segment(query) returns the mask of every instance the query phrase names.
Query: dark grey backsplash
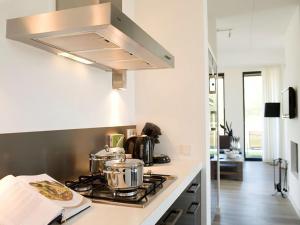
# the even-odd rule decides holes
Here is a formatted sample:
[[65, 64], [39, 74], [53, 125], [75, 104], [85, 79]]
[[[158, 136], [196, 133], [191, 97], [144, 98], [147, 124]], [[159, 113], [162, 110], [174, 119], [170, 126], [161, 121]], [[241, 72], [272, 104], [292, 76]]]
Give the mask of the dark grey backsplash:
[[123, 127], [97, 128], [66, 130], [21, 133], [7, 134], [0, 134], [0, 178], [10, 174], [17, 176], [20, 175], [32, 175], [46, 173], [55, 178], [61, 181], [66, 181], [64, 180], [75, 178], [79, 175], [84, 175], [88, 174], [89, 168], [89, 161], [88, 159], [89, 153], [102, 149], [106, 143], [106, 135], [110, 133], [121, 133], [126, 134], [126, 129], [131, 128], [135, 128], [135, 126], [127, 126]]

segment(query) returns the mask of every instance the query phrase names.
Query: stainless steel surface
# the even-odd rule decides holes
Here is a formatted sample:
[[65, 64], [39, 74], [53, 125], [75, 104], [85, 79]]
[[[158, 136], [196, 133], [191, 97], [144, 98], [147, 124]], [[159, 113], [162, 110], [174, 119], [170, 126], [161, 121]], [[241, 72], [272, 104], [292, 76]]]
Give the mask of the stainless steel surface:
[[127, 159], [125, 160], [120, 162], [120, 161], [113, 160], [111, 161], [107, 161], [105, 165], [107, 166], [105, 167], [108, 167], [112, 169], [121, 168], [138, 168], [144, 165], [144, 162], [142, 160], [136, 159]]
[[143, 161], [135, 159], [127, 159], [127, 160], [123, 162], [107, 161], [105, 164], [106, 170], [102, 172], [104, 172], [106, 177], [107, 183], [110, 188], [114, 190], [133, 190], [139, 187], [143, 184], [143, 171], [144, 165]]
[[[98, 159], [97, 158], [95, 154], [90, 154], [89, 161], [89, 166], [91, 175], [92, 174], [96, 174], [100, 173], [101, 169], [100, 168], [100, 160]], [[102, 170], [102, 172], [104, 168], [103, 166]]]
[[100, 2], [100, 0], [56, 0], [56, 10], [62, 10], [74, 8], [86, 6], [95, 4], [99, 4]]
[[123, 6], [122, 8], [123, 4], [123, 0], [100, 0], [100, 3], [106, 3], [110, 2], [117, 7], [122, 10]]
[[[111, 3], [93, 4], [98, 2], [89, 0], [87, 3], [92, 5], [85, 6], [25, 17], [7, 20], [6, 34], [7, 38], [25, 43], [32, 46], [37, 47], [55, 54], [68, 53], [75, 56], [89, 61], [93, 63], [91, 65], [107, 71], [116, 70], [132, 70], [169, 68], [174, 67], [174, 57], [127, 16], [118, 7]], [[63, 1], [58, 4], [58, 8], [64, 8], [69, 6], [63, 6]], [[79, 7], [82, 3], [82, 1], [76, 1]], [[67, 0], [66, 5], [71, 2]]]
[[96, 4], [106, 3], [110, 2], [116, 6], [120, 9], [122, 9], [122, 0], [56, 0], [56, 10], [61, 10], [73, 8], [85, 6]]
[[137, 208], [144, 208], [155, 199], [158, 195], [169, 187], [177, 178], [176, 176], [166, 175], [162, 175], [166, 180], [163, 184], [163, 186], [155, 192], [150, 195], [148, 195], [146, 199], [144, 199], [140, 202], [137, 204], [131, 204], [120, 202], [113, 201], [101, 199], [90, 199], [95, 203], [99, 203], [113, 205], [130, 207]]
[[115, 89], [119, 90], [122, 89], [126, 89], [127, 87], [127, 75], [126, 70], [113, 70], [112, 73], [112, 88]]
[[116, 195], [122, 197], [131, 197], [137, 195], [137, 190], [130, 190], [132, 191], [122, 192], [117, 192]]
[[90, 154], [89, 157], [90, 173], [93, 175], [98, 174], [102, 174], [105, 168], [105, 163], [109, 161], [120, 162], [121, 162], [125, 161], [126, 157], [125, 152], [118, 151], [114, 152], [111, 152], [108, 146], [109, 145], [105, 145], [105, 150], [99, 151], [101, 152], [104, 151], [105, 154], [102, 153], [102, 154], [99, 154], [99, 152], [96, 154]]
[[125, 134], [127, 129], [132, 129], [136, 126], [126, 126], [122, 127], [113, 127], [78, 129], [71, 130], [49, 131], [6, 134], [0, 134], [0, 150], [1, 154], [0, 161], [0, 179], [6, 175], [13, 174], [16, 176], [21, 175], [30, 175], [46, 173], [60, 181], [72, 180], [82, 174], [89, 174], [89, 165], [88, 163], [89, 155], [94, 149], [98, 149], [106, 144], [106, 135], [112, 133], [121, 133]]

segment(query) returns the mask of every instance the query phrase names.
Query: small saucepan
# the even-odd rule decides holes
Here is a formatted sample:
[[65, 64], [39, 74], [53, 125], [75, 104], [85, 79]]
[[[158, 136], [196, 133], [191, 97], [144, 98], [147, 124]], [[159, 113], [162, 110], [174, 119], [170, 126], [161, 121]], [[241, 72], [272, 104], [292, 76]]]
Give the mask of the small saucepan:
[[127, 159], [123, 162], [117, 161], [111, 160], [113, 161], [107, 161], [105, 164], [105, 170], [103, 171], [106, 177], [107, 183], [107, 184], [112, 190], [117, 191], [127, 191], [134, 190], [141, 186], [143, 183], [143, 173], [144, 163], [142, 160], [134, 159]]
[[90, 166], [90, 173], [93, 175], [98, 174], [102, 174], [104, 169], [105, 169], [105, 163], [112, 160], [116, 162], [121, 162], [125, 161], [126, 157], [124, 149], [120, 148], [116, 148], [112, 149], [107, 148], [104, 150], [99, 151], [97, 154], [90, 154], [89, 158]]

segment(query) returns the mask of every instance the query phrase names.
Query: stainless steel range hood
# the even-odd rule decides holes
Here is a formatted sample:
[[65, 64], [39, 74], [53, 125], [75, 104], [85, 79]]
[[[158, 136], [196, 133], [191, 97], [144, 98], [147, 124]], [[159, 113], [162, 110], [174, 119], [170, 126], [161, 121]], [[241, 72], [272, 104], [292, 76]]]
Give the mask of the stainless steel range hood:
[[107, 71], [116, 70], [120, 71], [125, 70], [157, 69], [174, 67], [174, 57], [127, 16], [122, 11], [120, 4], [121, 0], [90, 0], [58, 0], [57, 3], [58, 10], [54, 12], [7, 20], [7, 38], [22, 42], [45, 50], [55, 54], [61, 55], [102, 69]]

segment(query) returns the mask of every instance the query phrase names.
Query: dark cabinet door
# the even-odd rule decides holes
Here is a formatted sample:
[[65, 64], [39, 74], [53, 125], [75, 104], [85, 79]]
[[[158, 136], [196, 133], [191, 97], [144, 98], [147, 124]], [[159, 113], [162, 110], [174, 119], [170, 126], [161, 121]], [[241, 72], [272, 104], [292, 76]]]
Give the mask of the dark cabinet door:
[[165, 214], [162, 218], [156, 225], [201, 225], [201, 173], [199, 173], [187, 187]]

